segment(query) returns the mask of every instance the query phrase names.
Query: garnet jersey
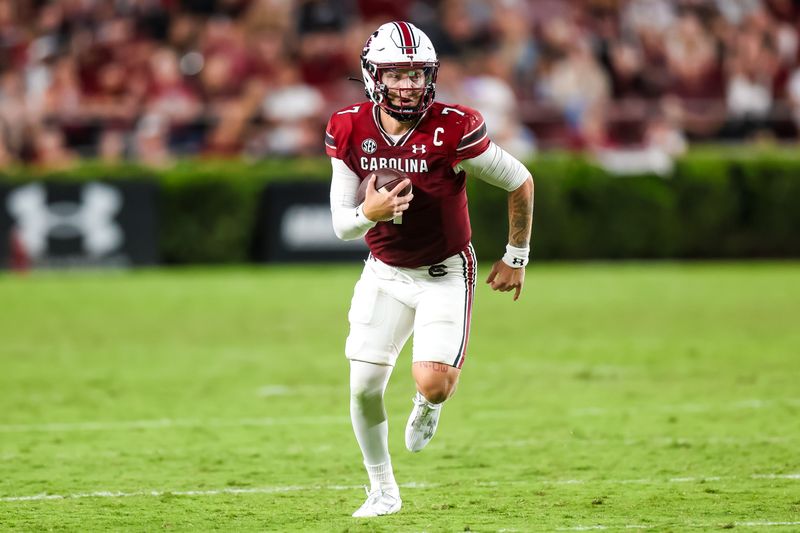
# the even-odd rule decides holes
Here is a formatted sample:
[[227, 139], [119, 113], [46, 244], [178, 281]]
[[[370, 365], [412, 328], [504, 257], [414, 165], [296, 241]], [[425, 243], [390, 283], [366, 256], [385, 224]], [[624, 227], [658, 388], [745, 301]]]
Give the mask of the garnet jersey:
[[325, 139], [328, 156], [340, 159], [363, 181], [376, 169], [384, 167], [394, 168], [405, 172], [412, 181], [414, 196], [400, 223], [380, 222], [366, 233], [366, 241], [373, 255], [388, 265], [413, 268], [435, 264], [464, 250], [471, 238], [464, 173], [453, 170], [460, 161], [478, 156], [486, 150], [490, 143], [483, 118], [478, 111], [464, 106], [435, 102], [414, 128], [395, 141], [380, 126], [378, 107], [371, 102], [363, 102], [335, 112], [328, 123]]

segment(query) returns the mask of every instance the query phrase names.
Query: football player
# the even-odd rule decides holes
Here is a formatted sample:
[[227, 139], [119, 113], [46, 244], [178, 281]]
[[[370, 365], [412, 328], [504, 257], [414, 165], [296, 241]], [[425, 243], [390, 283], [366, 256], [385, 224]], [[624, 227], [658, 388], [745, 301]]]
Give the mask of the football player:
[[[472, 245], [465, 186], [466, 173], [508, 191], [509, 238], [504, 257], [494, 263], [487, 280], [493, 290], [514, 291], [513, 300], [520, 296], [528, 261], [533, 207], [533, 180], [524, 165], [489, 140], [481, 113], [462, 105], [434, 102], [435, 86], [439, 63], [431, 40], [415, 26], [403, 21], [384, 24], [368, 38], [361, 55], [362, 74], [368, 100], [334, 112], [326, 128], [325, 146], [332, 163], [331, 205], [334, 229], [339, 238], [347, 240], [365, 237], [371, 252], [354, 290], [349, 314], [350, 330], [344, 353], [350, 361], [351, 420], [371, 484], [365, 503], [352, 516], [369, 517], [396, 513], [402, 505], [388, 450], [388, 424], [382, 396], [398, 355], [408, 338], [414, 332], [412, 372], [417, 390], [405, 433], [406, 448], [415, 453], [423, 449], [435, 433], [444, 402], [453, 394], [466, 358], [477, 265]], [[386, 167], [404, 171], [414, 188], [412, 193], [402, 194], [408, 180], [391, 190], [375, 190], [373, 170]], [[365, 200], [357, 206], [356, 193], [361, 180], [369, 180]]]

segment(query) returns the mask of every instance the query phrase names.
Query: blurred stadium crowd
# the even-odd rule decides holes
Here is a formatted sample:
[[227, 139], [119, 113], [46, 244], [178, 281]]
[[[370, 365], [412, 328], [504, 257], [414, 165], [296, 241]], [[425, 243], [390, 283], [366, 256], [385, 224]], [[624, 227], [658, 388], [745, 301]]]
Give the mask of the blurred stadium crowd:
[[260, 157], [322, 153], [322, 130], [331, 110], [364, 98], [361, 85], [347, 77], [361, 78], [358, 56], [365, 39], [380, 23], [395, 19], [410, 20], [429, 34], [442, 58], [437, 99], [474, 106], [485, 115], [493, 139], [520, 158], [553, 147], [581, 150], [654, 146], [670, 155], [680, 154], [689, 142], [766, 138], [796, 142], [800, 123], [800, 63], [799, 59], [800, 0], [308, 0], [0, 0], [0, 165], [31, 163], [59, 169], [83, 157], [164, 165], [184, 155]]

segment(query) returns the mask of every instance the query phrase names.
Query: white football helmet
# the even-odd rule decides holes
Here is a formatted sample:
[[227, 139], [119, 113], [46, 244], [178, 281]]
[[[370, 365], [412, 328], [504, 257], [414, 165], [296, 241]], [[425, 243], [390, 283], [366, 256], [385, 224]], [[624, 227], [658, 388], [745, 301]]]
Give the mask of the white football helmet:
[[[424, 32], [408, 22], [398, 21], [383, 24], [366, 41], [361, 56], [362, 73], [367, 97], [394, 118], [401, 121], [408, 121], [418, 118], [432, 105], [435, 94], [435, 85], [439, 64], [433, 44]], [[422, 69], [424, 76], [424, 86], [409, 88], [395, 89], [402, 97], [404, 92], [420, 92], [421, 94], [415, 106], [396, 106], [390, 102], [387, 85], [382, 82], [383, 72], [394, 69], [411, 69]]]

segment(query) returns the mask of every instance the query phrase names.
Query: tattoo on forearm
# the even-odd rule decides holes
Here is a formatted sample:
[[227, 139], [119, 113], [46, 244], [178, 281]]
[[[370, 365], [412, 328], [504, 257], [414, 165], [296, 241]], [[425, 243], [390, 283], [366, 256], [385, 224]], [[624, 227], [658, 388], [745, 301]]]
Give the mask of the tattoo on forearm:
[[447, 365], [442, 363], [436, 362], [423, 361], [419, 361], [414, 363], [414, 364], [424, 368], [431, 368], [434, 372], [447, 373], [450, 367]]
[[533, 188], [530, 184], [526, 184], [518, 189], [510, 193], [508, 199], [509, 221], [509, 245], [520, 247], [525, 247], [529, 245], [531, 233], [534, 194]]

